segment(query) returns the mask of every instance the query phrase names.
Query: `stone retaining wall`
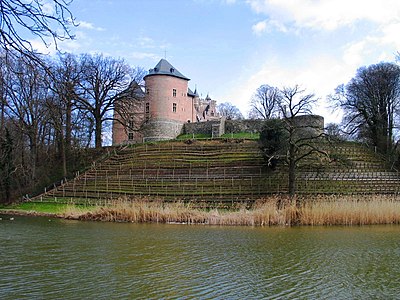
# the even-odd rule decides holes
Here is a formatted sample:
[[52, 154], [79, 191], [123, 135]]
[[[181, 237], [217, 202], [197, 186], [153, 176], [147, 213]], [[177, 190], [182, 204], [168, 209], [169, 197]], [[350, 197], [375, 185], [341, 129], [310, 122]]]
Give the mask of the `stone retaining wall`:
[[143, 142], [152, 141], [168, 140], [176, 138], [182, 131], [183, 124], [181, 122], [162, 119], [154, 119], [144, 126], [143, 131], [143, 137], [144, 135]]
[[[259, 133], [262, 129], [265, 123], [265, 120], [228, 120], [223, 119], [215, 121], [210, 121], [194, 123], [184, 123], [181, 134], [208, 134], [212, 136], [216, 135], [216, 130], [215, 128], [219, 127], [219, 135], [244, 132], [251, 133]], [[324, 119], [322, 116], [314, 115], [305, 115], [296, 117], [296, 124], [302, 131], [306, 132], [310, 135], [318, 135], [323, 133], [324, 127]]]

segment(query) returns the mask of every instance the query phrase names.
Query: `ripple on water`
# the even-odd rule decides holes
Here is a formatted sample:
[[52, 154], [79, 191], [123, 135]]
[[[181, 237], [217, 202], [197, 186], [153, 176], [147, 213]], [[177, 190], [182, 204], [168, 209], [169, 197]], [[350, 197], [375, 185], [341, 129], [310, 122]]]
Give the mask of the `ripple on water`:
[[79, 222], [42, 222], [38, 219], [16, 219], [12, 222], [0, 222], [0, 253], [12, 253], [0, 262], [0, 299], [35, 298], [57, 298], [80, 299], [84, 298], [177, 299], [267, 299], [285, 298], [312, 299], [395, 298], [400, 292], [400, 246], [398, 240], [400, 227], [337, 228], [261, 228], [149, 225], [83, 223]]

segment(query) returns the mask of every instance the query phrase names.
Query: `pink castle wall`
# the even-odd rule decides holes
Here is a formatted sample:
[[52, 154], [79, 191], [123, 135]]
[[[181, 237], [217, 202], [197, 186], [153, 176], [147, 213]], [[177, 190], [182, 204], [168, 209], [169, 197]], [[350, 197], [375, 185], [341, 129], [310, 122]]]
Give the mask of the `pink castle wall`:
[[[154, 75], [146, 77], [146, 91], [145, 102], [149, 103], [150, 113], [150, 119], [167, 119], [177, 121], [184, 123], [189, 121], [193, 123], [195, 114], [194, 115], [193, 99], [187, 95], [188, 89], [188, 81], [177, 77], [162, 75]], [[173, 111], [173, 103], [176, 103], [176, 112]], [[173, 96], [173, 89], [176, 89], [176, 97]]]
[[[144, 97], [141, 101], [141, 105], [135, 106], [133, 115], [141, 115], [135, 121], [143, 125], [140, 133], [131, 131], [118, 121], [114, 121], [113, 126], [113, 145], [129, 142], [140, 142], [148, 140], [156, 140], [171, 139], [180, 134], [184, 123], [194, 123], [199, 121], [203, 122], [208, 120], [217, 119], [218, 116], [215, 110], [216, 102], [208, 97], [205, 99], [201, 99], [196, 95], [188, 95], [188, 78], [181, 78], [182, 74], [174, 75], [171, 67], [171, 74], [162, 72], [158, 74], [152, 72], [144, 78], [146, 89]], [[121, 118], [116, 112], [113, 117], [121, 120]], [[147, 103], [149, 109], [146, 113]], [[174, 112], [174, 104], [176, 104], [176, 109]], [[172, 92], [176, 89], [176, 95]], [[206, 107], [210, 108], [205, 112]]]

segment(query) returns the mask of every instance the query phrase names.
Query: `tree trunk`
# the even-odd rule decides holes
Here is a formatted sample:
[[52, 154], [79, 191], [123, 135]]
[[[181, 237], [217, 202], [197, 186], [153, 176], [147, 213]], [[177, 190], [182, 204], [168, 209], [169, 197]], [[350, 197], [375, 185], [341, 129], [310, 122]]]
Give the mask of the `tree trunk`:
[[288, 176], [289, 176], [288, 180], [289, 190], [289, 194], [290, 198], [293, 198], [295, 196], [296, 176], [295, 165], [295, 161], [294, 157], [290, 157], [289, 160], [289, 172]]
[[66, 178], [67, 176], [67, 161], [66, 148], [66, 144], [65, 139], [64, 139], [61, 134], [61, 139], [60, 143], [61, 149], [61, 153], [63, 168], [63, 177]]
[[3, 184], [5, 195], [5, 202], [9, 204], [11, 197], [11, 177], [13, 162], [13, 144], [12, 139], [8, 130], [6, 128], [5, 133], [5, 141], [3, 149], [4, 153], [4, 169], [3, 171], [5, 172], [3, 180]]
[[101, 148], [102, 146], [102, 123], [100, 118], [96, 118], [95, 123], [95, 147], [97, 148]]
[[0, 101], [1, 101], [0, 106], [1, 106], [0, 108], [1, 112], [0, 113], [0, 136], [3, 132], [4, 128], [5, 112], [4, 113], [5, 106], [5, 102], [3, 98], [1, 98]]
[[289, 167], [288, 173], [289, 196], [291, 201], [295, 198], [297, 208], [300, 208], [301, 204], [301, 201], [299, 197], [296, 197], [296, 146], [294, 143], [290, 143], [289, 146]]
[[65, 146], [67, 157], [68, 157], [72, 144], [72, 103], [69, 99], [67, 102], [66, 108], [66, 112], [65, 137]]
[[34, 186], [36, 179], [36, 171], [37, 153], [37, 145], [36, 138], [34, 137], [30, 137], [30, 154], [31, 172], [31, 185]]

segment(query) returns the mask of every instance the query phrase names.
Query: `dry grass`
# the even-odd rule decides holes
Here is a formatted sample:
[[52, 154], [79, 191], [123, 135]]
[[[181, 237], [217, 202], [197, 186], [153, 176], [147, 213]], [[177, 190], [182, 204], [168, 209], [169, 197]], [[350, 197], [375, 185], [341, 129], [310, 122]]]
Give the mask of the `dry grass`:
[[360, 225], [383, 224], [400, 224], [400, 197], [391, 195], [358, 195], [356, 196], [335, 196], [320, 198], [305, 203], [301, 209], [301, 224], [306, 225]]
[[[246, 225], [250, 226], [293, 225], [358, 225], [381, 224], [400, 224], [400, 197], [380, 195], [362, 196], [320, 196], [312, 197], [302, 200], [303, 205], [298, 209], [293, 201], [278, 196], [260, 200], [251, 209], [241, 208], [234, 210], [212, 210], [208, 211], [191, 207], [191, 205], [179, 202], [171, 203], [141, 199], [135, 201], [122, 199], [108, 206], [97, 207], [91, 211], [77, 210], [72, 208], [65, 212], [64, 217], [83, 220], [142, 223], [147, 222], [222, 225]], [[280, 202], [280, 208], [277, 207]]]

